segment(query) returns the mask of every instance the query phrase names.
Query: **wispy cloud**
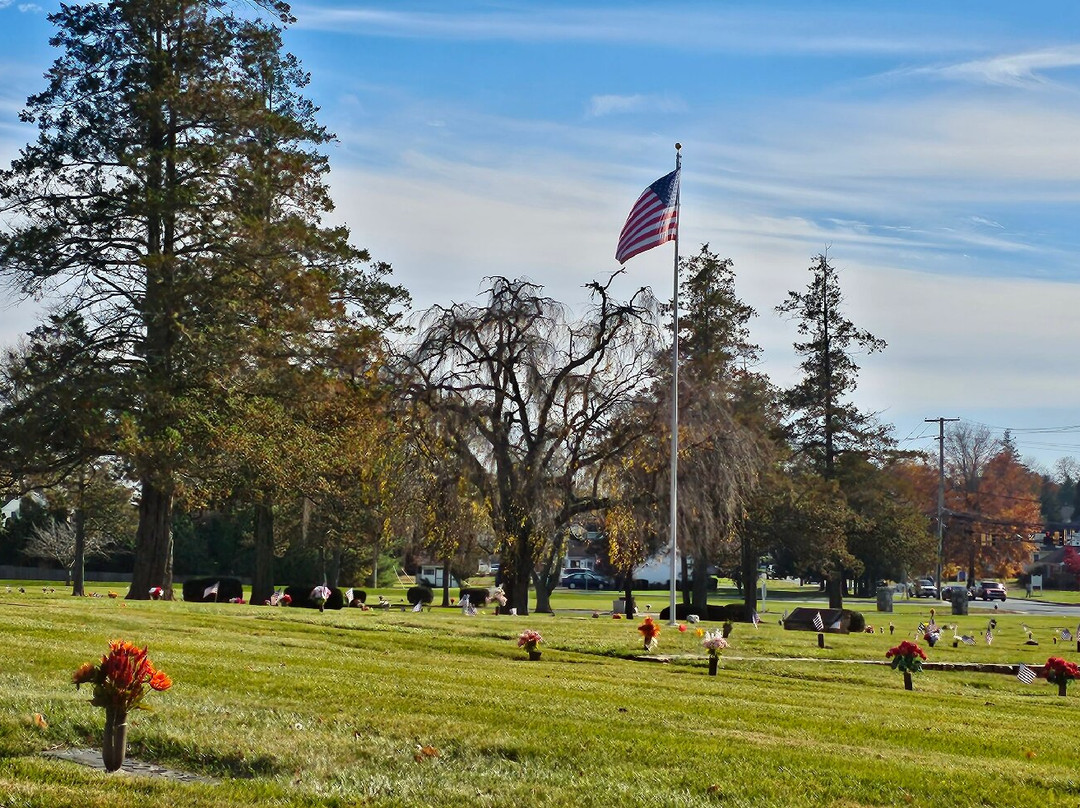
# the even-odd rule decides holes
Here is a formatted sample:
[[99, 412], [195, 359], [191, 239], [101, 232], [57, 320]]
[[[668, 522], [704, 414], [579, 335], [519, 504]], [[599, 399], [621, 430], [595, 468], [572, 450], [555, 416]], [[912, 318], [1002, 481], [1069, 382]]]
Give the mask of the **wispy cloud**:
[[1054, 71], [1080, 66], [1080, 44], [1020, 53], [1013, 53], [957, 63], [909, 68], [894, 72], [894, 75], [928, 76], [946, 80], [1016, 87], [1034, 87], [1051, 83], [1048, 74]]
[[635, 94], [629, 95], [621, 95], [608, 94], [593, 96], [590, 100], [587, 112], [588, 116], [594, 118], [615, 114], [620, 114], [650, 112], [667, 113], [686, 111], [686, 103], [680, 99], [668, 96]]
[[898, 32], [920, 26], [898, 25], [894, 16], [886, 13], [833, 12], [830, 26], [821, 26], [819, 14], [787, 8], [782, 14], [771, 8], [743, 9], [693, 5], [666, 6], [661, 25], [655, 10], [606, 6], [554, 9], [547, 5], [533, 7], [489, 6], [469, 12], [457, 9], [443, 13], [420, 10], [389, 11], [360, 4], [311, 4], [293, 6], [301, 28], [374, 37], [420, 38], [474, 41], [558, 42], [575, 41], [630, 44], [747, 53], [908, 54], [972, 52], [971, 33], [909, 35]]
[[[19, 12], [24, 13], [40, 13], [44, 11], [43, 8], [35, 3], [19, 3], [16, 7]], [[0, 10], [11, 7], [15, 0], [0, 0]]]

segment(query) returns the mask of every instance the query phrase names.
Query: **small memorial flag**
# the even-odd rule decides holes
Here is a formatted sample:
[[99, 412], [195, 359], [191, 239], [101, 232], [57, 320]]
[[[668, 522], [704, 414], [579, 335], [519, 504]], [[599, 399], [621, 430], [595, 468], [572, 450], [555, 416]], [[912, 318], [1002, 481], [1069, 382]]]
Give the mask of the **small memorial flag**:
[[346, 606], [351, 605], [354, 598], [354, 589], [350, 587], [344, 594], [343, 601]]
[[760, 618], [758, 614], [755, 609], [752, 615], [752, 622], [756, 630], [760, 623]]
[[993, 642], [993, 634], [991, 630], [987, 629], [984, 636], [986, 644], [989, 645]]
[[1072, 633], [1066, 628], [1061, 630], [1060, 634], [1063, 641], [1072, 641]]
[[962, 642], [967, 645], [975, 645], [976, 641], [974, 637], [970, 635], [964, 635], [960, 638]]
[[219, 586], [220, 582], [215, 582], [214, 584], [208, 587], [204, 591], [204, 598], [208, 597], [211, 595], [217, 595], [219, 591]]
[[1022, 663], [1020, 663], [1017, 674], [1017, 679], [1026, 684], [1032, 684], [1036, 677], [1036, 672], [1031, 668]]
[[423, 601], [418, 601], [415, 605], [412, 610], [414, 612], [421, 612], [423, 608]]
[[813, 620], [813, 625], [815, 630], [819, 632], [824, 631], [824, 623], [820, 612], [817, 612]]

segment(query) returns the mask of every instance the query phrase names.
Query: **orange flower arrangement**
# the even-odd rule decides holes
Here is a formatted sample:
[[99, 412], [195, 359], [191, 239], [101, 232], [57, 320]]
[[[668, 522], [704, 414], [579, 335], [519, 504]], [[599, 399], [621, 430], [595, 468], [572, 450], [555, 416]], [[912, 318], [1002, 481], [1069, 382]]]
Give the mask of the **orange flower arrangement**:
[[110, 642], [109, 652], [103, 656], [99, 664], [85, 663], [74, 672], [72, 679], [77, 688], [83, 684], [93, 684], [92, 706], [113, 707], [125, 710], [144, 707], [141, 703], [146, 694], [146, 687], [156, 691], [163, 691], [171, 688], [172, 682], [168, 675], [154, 668], [148, 657], [146, 648], [141, 649], [127, 641], [118, 640]]
[[660, 626], [656, 624], [651, 616], [646, 616], [641, 624], [637, 627], [643, 638], [645, 650], [652, 650], [658, 642], [656, 638], [660, 633]]

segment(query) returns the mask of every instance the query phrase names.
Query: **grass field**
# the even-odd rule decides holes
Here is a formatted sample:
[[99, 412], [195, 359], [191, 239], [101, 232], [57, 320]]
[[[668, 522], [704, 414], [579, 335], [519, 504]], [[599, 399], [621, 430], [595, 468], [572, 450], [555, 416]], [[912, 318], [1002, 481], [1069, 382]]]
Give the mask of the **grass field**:
[[[300, 609], [71, 598], [65, 588], [48, 595], [30, 583], [25, 594], [0, 588], [0, 806], [228, 805], [377, 806], [661, 806], [1078, 805], [1080, 772], [1075, 733], [1080, 683], [1063, 699], [1044, 680], [1028, 686], [1007, 675], [926, 670], [906, 693], [900, 675], [883, 664], [885, 651], [929, 615], [927, 602], [902, 604], [890, 615], [866, 611], [868, 621], [886, 633], [829, 636], [820, 650], [814, 633], [784, 632], [777, 624], [781, 602], [759, 628], [737, 624], [717, 677], [709, 677], [699, 638], [664, 625], [656, 653], [671, 657], [665, 665], [643, 661], [636, 621], [591, 618], [591, 609], [610, 609], [611, 594], [560, 597], [557, 614], [514, 618], [436, 609], [429, 612], [318, 612]], [[147, 698], [154, 710], [133, 714], [129, 756], [217, 779], [216, 785], [103, 773], [39, 754], [46, 749], [100, 746], [103, 713], [69, 683], [77, 665], [99, 658], [111, 638], [149, 645], [151, 659], [174, 679], [173, 689]], [[1075, 622], [999, 614], [994, 644], [952, 647], [950, 630], [929, 656], [931, 662], [1044, 662], [1050, 654], [1076, 660], [1075, 643], [1052, 644], [1053, 628]], [[526, 627], [544, 634], [543, 659], [529, 663], [514, 639]], [[958, 617], [960, 633], [982, 634], [987, 615]], [[1024, 620], [1042, 645], [1025, 646]]]

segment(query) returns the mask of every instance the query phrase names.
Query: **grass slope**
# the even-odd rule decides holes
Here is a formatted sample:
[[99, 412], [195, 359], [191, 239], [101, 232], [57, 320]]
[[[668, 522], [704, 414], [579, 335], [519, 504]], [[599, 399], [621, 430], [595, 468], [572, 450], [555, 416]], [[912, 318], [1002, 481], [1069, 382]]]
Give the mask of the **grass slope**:
[[[0, 593], [0, 806], [113, 806], [121, 804], [307, 806], [682, 806], [1075, 805], [1080, 803], [1080, 777], [1074, 736], [1080, 683], [1062, 700], [1047, 682], [1025, 687], [1010, 675], [925, 671], [905, 693], [900, 675], [883, 664], [885, 651], [914, 629], [929, 607], [909, 606], [891, 615], [866, 614], [872, 624], [894, 622], [897, 634], [828, 635], [825, 649], [817, 649], [816, 634], [783, 631], [772, 613], [758, 630], [737, 624], [717, 677], [709, 677], [697, 636], [664, 626], [657, 652], [672, 656], [667, 665], [634, 661], [641, 647], [635, 621], [590, 618], [587, 612], [513, 618], [435, 610], [421, 614], [349, 610], [330, 612], [232, 605], [138, 602], [40, 593]], [[129, 756], [221, 779], [215, 786], [106, 774], [38, 754], [49, 747], [99, 747], [104, 714], [69, 683], [74, 668], [103, 654], [108, 640], [120, 637], [149, 646], [151, 659], [175, 680], [173, 690], [147, 697], [154, 710], [133, 714]], [[1053, 619], [1023, 618], [1042, 644], [1027, 647], [1020, 617], [999, 614], [995, 643], [951, 648], [951, 630], [929, 655], [931, 661], [1042, 662], [1052, 653], [1076, 660], [1075, 643], [1052, 644]], [[539, 629], [546, 639], [541, 662], [527, 662], [514, 639], [526, 627]], [[960, 632], [981, 635], [988, 616], [958, 617]]]

